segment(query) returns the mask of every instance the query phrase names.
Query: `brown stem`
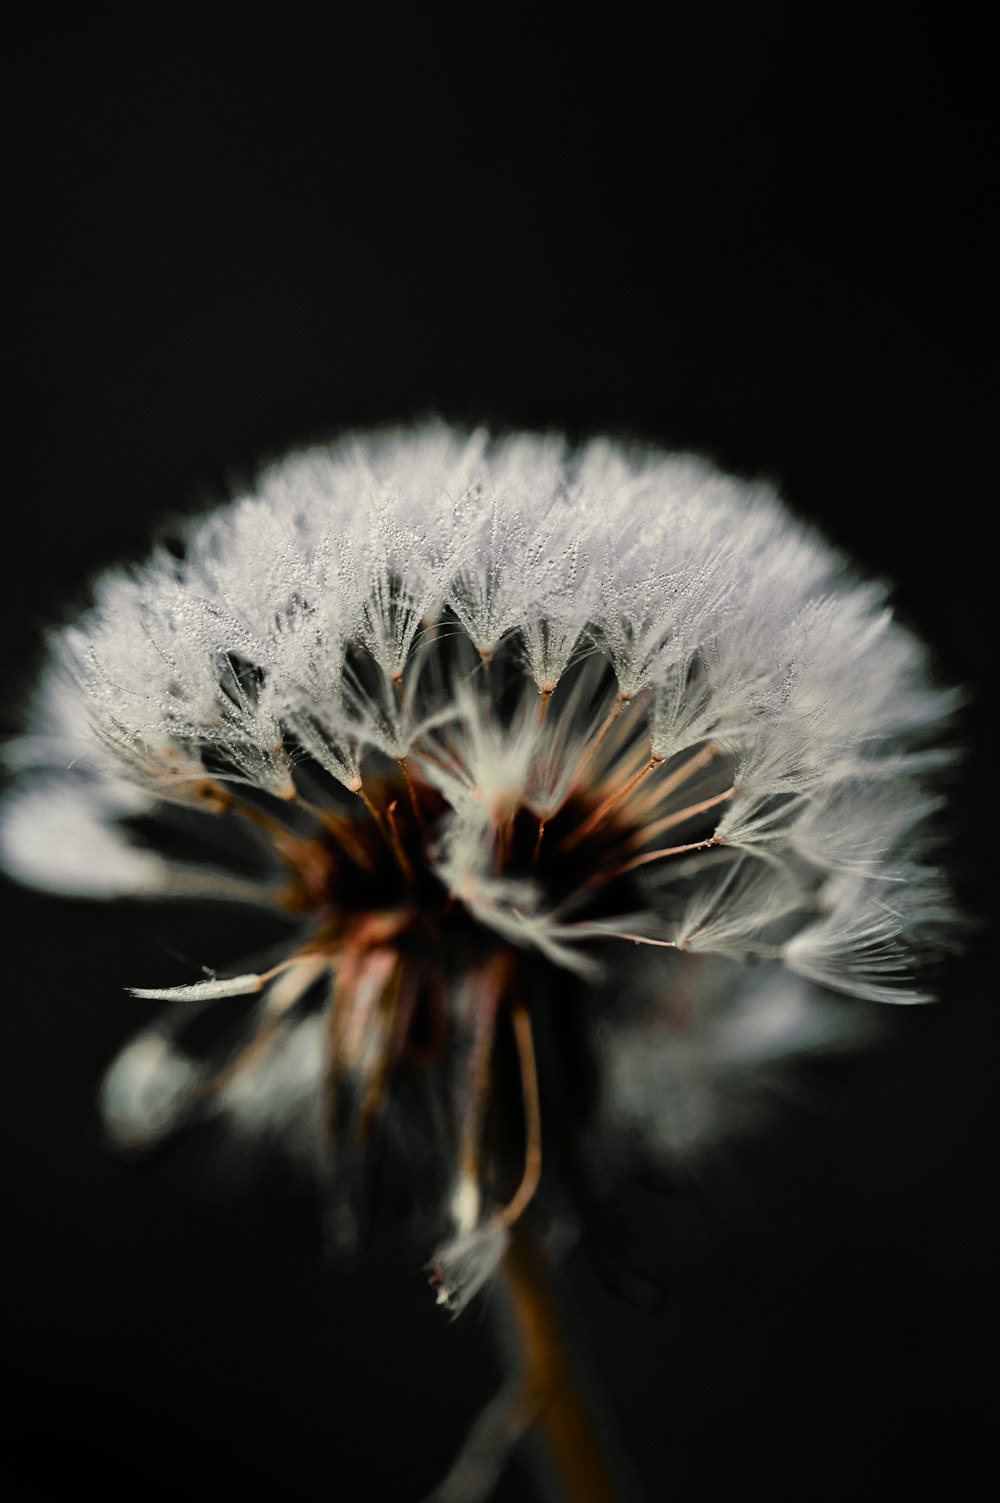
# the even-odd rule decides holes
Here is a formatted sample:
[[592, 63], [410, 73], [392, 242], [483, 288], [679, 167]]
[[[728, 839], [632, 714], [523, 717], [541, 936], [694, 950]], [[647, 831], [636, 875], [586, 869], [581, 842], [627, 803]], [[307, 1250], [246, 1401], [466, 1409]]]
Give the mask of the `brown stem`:
[[724, 838], [714, 835], [706, 839], [643, 853], [627, 861], [605, 873], [599, 873], [588, 881], [588, 886], [601, 884], [615, 879], [640, 866], [668, 857], [717, 846], [724, 843]]
[[217, 805], [221, 809], [242, 816], [269, 835], [275, 848], [284, 859], [297, 870], [307, 870], [314, 843], [295, 833], [273, 815], [219, 785], [212, 785], [219, 790], [219, 795], [226, 803]]
[[431, 1495], [426, 1503], [483, 1503], [491, 1495], [515, 1447], [530, 1431], [545, 1448], [547, 1465], [539, 1478], [548, 1497], [552, 1482], [557, 1486], [559, 1503], [623, 1503], [580, 1393], [542, 1259], [523, 1224], [513, 1232], [501, 1269], [504, 1299], [497, 1306], [497, 1327], [511, 1375], [475, 1422], [446, 1478]]
[[504, 1284], [513, 1310], [515, 1331], [523, 1365], [523, 1377], [514, 1409], [524, 1430], [533, 1425], [545, 1445], [569, 1503], [616, 1503], [618, 1493], [575, 1381], [541, 1256], [525, 1230], [516, 1229], [503, 1265]]
[[630, 842], [632, 846], [640, 842], [646, 844], [650, 840], [670, 829], [733, 798], [740, 790], [734, 785], [721, 793], [673, 812], [638, 830]]
[[386, 816], [390, 839], [390, 843], [400, 869], [408, 885], [412, 886], [414, 882], [414, 875], [413, 868], [406, 854], [403, 844], [396, 813], [398, 801], [394, 799], [387, 807]]
[[522, 1179], [513, 1197], [500, 1214], [501, 1223], [508, 1228], [514, 1225], [530, 1202], [540, 1182], [542, 1161], [540, 1104], [535, 1053], [529, 1014], [524, 1004], [520, 1001], [513, 1003], [511, 1015], [519, 1057], [525, 1126], [525, 1153]]
[[706, 766], [720, 754], [720, 749], [714, 741], [709, 740], [658, 783], [658, 793], [662, 800], [677, 787], [681, 785], [696, 772]]
[[419, 801], [416, 788], [410, 774], [406, 757], [401, 757], [397, 759], [406, 785], [409, 798], [416, 822], [422, 835], [426, 829], [426, 824]]
[[473, 1026], [475, 1031], [469, 1057], [467, 1075], [468, 1091], [467, 1106], [462, 1127], [462, 1139], [458, 1165], [460, 1178], [478, 1186], [480, 1144], [490, 1087], [490, 1070], [497, 1012], [507, 979], [506, 968], [500, 959], [495, 959], [479, 973]]
[[297, 966], [304, 970], [304, 975], [292, 979], [292, 983], [283, 996], [276, 997], [273, 990], [250, 1038], [228, 1062], [201, 1083], [201, 1094], [210, 1095], [224, 1088], [267, 1054], [275, 1041], [285, 1021], [287, 1013], [303, 993], [330, 966], [330, 956], [304, 953], [263, 974], [262, 981], [269, 980], [283, 971], [287, 973]]
[[576, 780], [578, 784], [590, 767], [601, 744], [621, 714], [631, 702], [631, 697], [619, 690], [604, 720], [593, 737], [589, 741], [587, 747], [576, 774]]
[[384, 838], [389, 839], [387, 829], [381, 812], [375, 805], [363, 787], [359, 786], [356, 793], [374, 820]]
[[544, 833], [546, 826], [546, 820], [540, 817], [538, 825], [538, 831], [533, 854], [533, 867], [537, 867]]
[[601, 803], [581, 825], [577, 826], [563, 842], [563, 849], [567, 851], [572, 849], [606, 818], [609, 813], [655, 768], [662, 765], [663, 759], [653, 754], [646, 764], [624, 784]]

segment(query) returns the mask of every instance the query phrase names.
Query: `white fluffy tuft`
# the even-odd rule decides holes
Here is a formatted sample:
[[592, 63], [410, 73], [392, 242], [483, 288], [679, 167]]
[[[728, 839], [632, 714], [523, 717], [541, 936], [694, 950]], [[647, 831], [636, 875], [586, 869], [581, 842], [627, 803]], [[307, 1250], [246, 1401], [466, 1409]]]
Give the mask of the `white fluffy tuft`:
[[[702, 460], [597, 441], [575, 451], [557, 436], [492, 437], [437, 425], [359, 437], [294, 455], [266, 471], [255, 490], [188, 527], [180, 560], [162, 549], [141, 567], [107, 573], [86, 616], [56, 636], [27, 733], [6, 754], [19, 779], [0, 812], [0, 860], [15, 877], [39, 887], [95, 897], [254, 896], [255, 886], [151, 851], [128, 824], [139, 815], [202, 819], [243, 802], [255, 829], [288, 815], [274, 849], [299, 855], [293, 914], [325, 891], [315, 847], [295, 842], [317, 809], [302, 793], [320, 787], [328, 829], [342, 836], [371, 811], [406, 880], [409, 857], [393, 820], [410, 794], [426, 878], [481, 936], [484, 956], [528, 951], [598, 987], [625, 940], [669, 960], [691, 1027], [622, 1025], [609, 1064], [620, 1086], [633, 1069], [638, 1116], [661, 1094], [660, 1133], [675, 1144], [700, 1141], [724, 1112], [714, 1083], [839, 1033], [827, 992], [876, 1001], [922, 1001], [921, 957], [940, 948], [952, 907], [931, 860], [925, 826], [940, 804], [927, 779], [951, 757], [943, 730], [959, 696], [933, 686], [922, 645], [894, 620], [883, 588], [855, 578], [841, 556], [790, 516], [771, 489], [730, 478]], [[111, 1070], [104, 1093], [111, 1130], [124, 1142], [160, 1134], [190, 1099], [193, 1068], [157, 1034], [145, 1033]], [[227, 1083], [222, 1103], [236, 1122], [266, 1130], [301, 1112], [325, 1044], [317, 1026], [300, 1021]], [[359, 950], [337, 975], [336, 1006], [348, 1013], [370, 979], [371, 1051], [391, 1050], [393, 1009], [417, 1006], [394, 936], [413, 919], [404, 897], [383, 928], [352, 915]], [[457, 1238], [437, 1258], [451, 1303], [465, 1304], [502, 1257], [505, 1233], [491, 1222]], [[196, 1004], [261, 989], [259, 976], [136, 991], [136, 996]], [[586, 904], [609, 874], [629, 873], [629, 886], [607, 886], [622, 910]], [[366, 792], [393, 778], [398, 800], [378, 809]], [[733, 983], [727, 1010], [708, 984], [721, 966]], [[258, 900], [277, 902], [274, 889], [258, 884]], [[546, 860], [563, 876], [547, 889]]]

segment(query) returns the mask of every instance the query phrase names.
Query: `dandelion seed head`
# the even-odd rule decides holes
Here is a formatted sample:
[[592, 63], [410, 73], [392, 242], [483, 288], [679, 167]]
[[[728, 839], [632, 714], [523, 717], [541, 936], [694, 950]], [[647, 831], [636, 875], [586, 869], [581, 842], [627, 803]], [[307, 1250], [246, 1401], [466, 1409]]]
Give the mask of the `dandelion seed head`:
[[[555, 1015], [604, 1069], [596, 1103], [573, 1107], [674, 1155], [692, 1152], [744, 1122], [754, 1089], [791, 1055], [865, 1035], [862, 1002], [923, 1000], [922, 964], [947, 937], [952, 907], [925, 834], [956, 695], [933, 684], [923, 646], [894, 619], [883, 587], [859, 579], [839, 554], [792, 517], [770, 488], [730, 478], [700, 459], [597, 441], [576, 450], [554, 437], [493, 437], [438, 426], [351, 438], [274, 464], [250, 493], [187, 527], [180, 558], [160, 549], [141, 567], [106, 574], [86, 615], [56, 635], [29, 727], [7, 754], [18, 775], [0, 822], [3, 863], [22, 881], [79, 895], [246, 900], [289, 920], [288, 949], [270, 969], [135, 991], [168, 1009], [112, 1066], [103, 1096], [110, 1133], [127, 1146], [148, 1144], [201, 1114], [220, 1115], [244, 1135], [292, 1142], [324, 1171], [339, 1237], [350, 1242], [361, 1222], [373, 1147], [400, 1100], [435, 1149], [442, 1243], [433, 1264], [444, 1302], [461, 1309], [501, 1260], [512, 1219], [545, 1190], [540, 1155], [571, 1129], [545, 1087], [567, 1058], [552, 1041]], [[181, 825], [206, 838], [243, 829], [253, 847], [252, 871], [179, 860], [169, 835]], [[184, 1041], [192, 1011], [244, 995], [246, 1024], [197, 1061]]]

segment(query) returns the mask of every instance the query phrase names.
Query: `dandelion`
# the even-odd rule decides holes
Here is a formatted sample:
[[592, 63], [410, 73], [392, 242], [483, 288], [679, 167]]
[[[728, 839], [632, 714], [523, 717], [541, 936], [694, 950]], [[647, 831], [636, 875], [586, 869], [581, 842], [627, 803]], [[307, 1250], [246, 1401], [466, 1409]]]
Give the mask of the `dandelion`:
[[[423, 1251], [439, 1302], [458, 1313], [505, 1269], [517, 1309], [543, 1299], [522, 1229], [558, 1214], [568, 1136], [620, 1134], [669, 1159], [695, 1152], [744, 1121], [784, 1059], [863, 1034], [871, 1002], [924, 1000], [923, 963], [944, 943], [952, 913], [925, 834], [953, 694], [932, 685], [921, 645], [893, 620], [882, 586], [858, 580], [840, 556], [789, 515], [770, 489], [728, 478], [701, 460], [596, 442], [574, 452], [556, 438], [471, 436], [440, 427], [353, 439], [290, 457], [264, 474], [257, 490], [187, 528], [182, 549], [102, 578], [90, 613], [56, 636], [27, 733], [9, 752], [19, 771], [0, 826], [4, 864], [22, 881], [79, 895], [252, 903], [288, 920], [288, 945], [264, 967], [132, 992], [167, 1007], [111, 1065], [102, 1093], [108, 1131], [123, 1147], [144, 1147], [199, 1119], [220, 1118], [245, 1138], [280, 1142], [322, 1174], [333, 1244], [348, 1251], [361, 1240], [375, 1148], [383, 1137], [435, 1145], [420, 1157], [433, 1236]], [[544, 1408], [549, 1427], [569, 1421], [530, 1359], [440, 1496], [481, 1496], [508, 1447]], [[200, 1056], [183, 1046], [191, 1017], [227, 998], [244, 998], [243, 1026]], [[238, 868], [177, 852], [214, 837], [240, 857]], [[599, 1066], [596, 1095], [577, 1088], [583, 1059]]]

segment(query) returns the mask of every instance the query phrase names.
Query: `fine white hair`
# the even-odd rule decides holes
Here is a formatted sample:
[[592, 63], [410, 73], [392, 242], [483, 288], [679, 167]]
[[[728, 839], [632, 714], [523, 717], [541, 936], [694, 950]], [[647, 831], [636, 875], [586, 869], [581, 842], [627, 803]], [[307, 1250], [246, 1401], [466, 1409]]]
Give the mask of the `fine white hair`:
[[[89, 896], [244, 895], [237, 880], [183, 866], [131, 832], [135, 816], [202, 807], [208, 780], [293, 804], [300, 764], [322, 768], [348, 805], [373, 764], [400, 763], [441, 800], [427, 855], [437, 881], [489, 936], [599, 985], [609, 948], [622, 943], [636, 994], [647, 994], [657, 946], [671, 975], [726, 976], [726, 1003], [706, 978], [703, 1009], [688, 1032], [668, 1026], [650, 999], [656, 1027], [607, 1021], [610, 1092], [628, 1118], [657, 1117], [651, 1136], [676, 1148], [700, 1142], [735, 1116], [719, 1089], [781, 1056], [843, 1036], [832, 993], [874, 1001], [921, 1001], [920, 955], [937, 947], [952, 921], [950, 896], [930, 857], [926, 823], [940, 802], [928, 781], [950, 754], [943, 728], [959, 697], [934, 685], [923, 645], [894, 619], [884, 586], [860, 579], [837, 551], [789, 513], [770, 486], [731, 478], [700, 458], [598, 440], [576, 449], [557, 436], [493, 436], [437, 425], [361, 435], [295, 454], [266, 470], [253, 490], [186, 528], [181, 558], [161, 548], [142, 566], [105, 575], [84, 618], [53, 636], [50, 663], [26, 734], [7, 754], [20, 776], [0, 815], [0, 856], [14, 876], [40, 887]], [[523, 808], [545, 829], [589, 777], [597, 801], [615, 802], [617, 767], [635, 770], [632, 909], [588, 915], [574, 894], [553, 903], [532, 870], [502, 871], [500, 830]], [[317, 1082], [307, 1046], [320, 1048], [314, 1022], [294, 1047], [285, 1041], [262, 1073], [227, 1084], [222, 1104], [236, 1120], [270, 1134]], [[154, 1099], [156, 1130], [188, 1095], [190, 1079], [161, 1035], [151, 1033], [115, 1067], [110, 1112], [136, 1138], [140, 1103]], [[460, 1264], [464, 1300], [481, 1271], [469, 1252], [488, 1242], [492, 1268], [500, 1241], [491, 1224], [463, 1232], [441, 1261]], [[520, 686], [501, 716], [491, 698], [491, 665], [501, 652], [518, 667]], [[711, 835], [694, 840], [684, 821], [718, 804]], [[227, 994], [225, 981], [188, 986], [202, 1000]], [[693, 769], [686, 799], [666, 792]], [[714, 756], [715, 781], [697, 782]]]

